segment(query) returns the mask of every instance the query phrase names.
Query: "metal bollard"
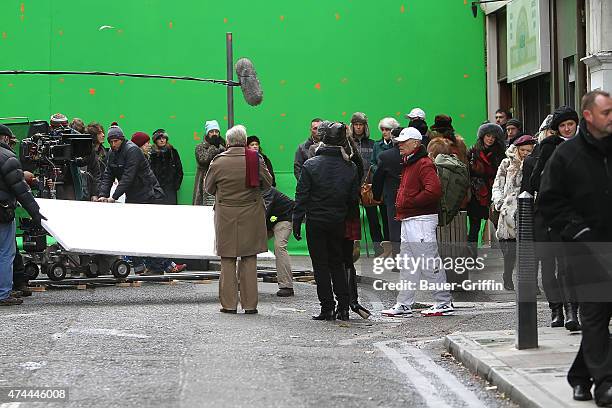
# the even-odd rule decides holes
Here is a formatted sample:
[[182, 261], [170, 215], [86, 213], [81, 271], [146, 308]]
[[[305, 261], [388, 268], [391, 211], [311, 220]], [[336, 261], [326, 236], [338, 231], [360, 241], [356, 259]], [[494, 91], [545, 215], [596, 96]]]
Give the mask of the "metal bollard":
[[517, 311], [517, 331], [516, 346], [519, 350], [538, 347], [537, 316], [536, 290], [537, 286], [537, 265], [534, 226], [534, 198], [529, 192], [522, 192], [518, 198], [517, 242], [518, 246], [518, 266], [516, 299]]

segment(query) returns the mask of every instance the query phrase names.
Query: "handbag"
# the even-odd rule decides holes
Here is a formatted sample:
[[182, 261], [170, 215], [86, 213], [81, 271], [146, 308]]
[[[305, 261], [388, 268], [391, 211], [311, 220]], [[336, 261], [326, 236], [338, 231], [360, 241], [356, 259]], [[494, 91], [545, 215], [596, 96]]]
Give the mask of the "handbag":
[[370, 167], [362, 185], [360, 190], [361, 202], [364, 207], [368, 207], [381, 205], [383, 202], [382, 197], [380, 201], [378, 201], [373, 198], [372, 184], [368, 182], [370, 178], [371, 171], [371, 167]]

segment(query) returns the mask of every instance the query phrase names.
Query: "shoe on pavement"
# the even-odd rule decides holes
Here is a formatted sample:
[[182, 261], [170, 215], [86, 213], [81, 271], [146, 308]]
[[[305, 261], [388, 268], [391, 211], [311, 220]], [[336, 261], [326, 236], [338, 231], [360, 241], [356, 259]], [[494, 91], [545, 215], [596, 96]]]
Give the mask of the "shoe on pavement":
[[244, 313], [247, 314], [258, 314], [258, 310], [256, 309], [250, 309], [248, 310], [244, 310]]
[[442, 316], [453, 315], [454, 313], [454, 309], [452, 305], [450, 304], [436, 304], [429, 308], [421, 311], [421, 313], [425, 316]]
[[10, 296], [8, 297], [0, 300], [0, 306], [10, 306], [19, 305], [23, 303], [23, 300], [19, 298], [15, 298], [15, 297]]
[[573, 399], [577, 401], [588, 401], [593, 399], [590, 389], [591, 389], [592, 385], [584, 384], [579, 384], [573, 387]]
[[21, 286], [16, 286], [13, 291], [17, 291], [21, 292], [21, 297], [27, 297], [32, 296], [32, 292], [33, 293], [28, 286], [24, 285], [19, 285]]
[[289, 297], [294, 296], [294, 289], [290, 288], [281, 288], [277, 291], [276, 295], [279, 297]]
[[381, 311], [381, 315], [389, 317], [412, 317], [413, 315], [412, 309], [408, 306], [403, 305], [398, 303], [396, 303], [392, 308]]
[[185, 270], [186, 270], [187, 266], [186, 264], [176, 264], [176, 265], [169, 269], [168, 272], [171, 273], [179, 273]]

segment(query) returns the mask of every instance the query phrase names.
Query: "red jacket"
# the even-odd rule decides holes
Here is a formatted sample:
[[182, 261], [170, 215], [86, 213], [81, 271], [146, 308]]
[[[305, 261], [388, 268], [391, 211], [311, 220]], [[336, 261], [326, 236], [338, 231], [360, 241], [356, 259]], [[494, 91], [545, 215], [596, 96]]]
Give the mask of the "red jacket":
[[424, 146], [421, 146], [414, 155], [407, 160], [405, 164], [402, 172], [400, 184], [396, 198], [396, 219], [401, 220], [405, 218], [422, 215], [438, 214], [439, 210], [439, 205], [442, 194], [440, 181], [438, 177], [435, 165], [428, 156]]

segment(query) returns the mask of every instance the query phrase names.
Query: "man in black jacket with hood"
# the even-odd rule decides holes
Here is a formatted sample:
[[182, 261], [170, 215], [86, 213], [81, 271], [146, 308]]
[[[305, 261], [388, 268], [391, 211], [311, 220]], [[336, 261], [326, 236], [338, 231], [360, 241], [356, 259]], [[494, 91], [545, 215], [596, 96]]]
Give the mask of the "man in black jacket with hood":
[[0, 306], [8, 306], [22, 303], [21, 299], [12, 298], [11, 293], [13, 282], [13, 262], [16, 250], [15, 241], [15, 233], [16, 227], [14, 211], [18, 201], [30, 215], [34, 223], [39, 224], [44, 218], [40, 213], [39, 208], [24, 178], [21, 164], [10, 147], [9, 142], [13, 135], [11, 130], [6, 125], [0, 125]]
[[[164, 194], [150, 166], [141, 149], [134, 143], [126, 140], [123, 132], [119, 126], [110, 126], [107, 135], [107, 139], [111, 147], [107, 160], [107, 166], [101, 180], [98, 201], [105, 202], [116, 202], [124, 193], [126, 196], [126, 203], [152, 204], [163, 198]], [[110, 195], [111, 188], [115, 179], [120, 182], [111, 197]]]
[[[356, 167], [347, 153], [348, 143], [345, 124], [325, 121], [319, 125], [318, 133], [324, 145], [317, 149], [315, 156], [304, 163], [296, 189], [295, 206], [293, 217], [293, 232], [296, 239], [301, 240], [301, 222], [307, 217], [306, 229], [308, 249], [312, 261], [321, 311], [319, 315], [313, 316], [313, 320], [348, 320], [349, 297], [347, 277], [343, 268], [342, 247], [345, 231], [345, 220], [349, 205], [354, 205], [358, 195], [359, 185]], [[334, 292], [338, 303], [336, 314], [334, 311], [335, 305]]]
[[587, 400], [592, 398], [590, 388], [594, 382], [596, 405], [612, 407], [612, 344], [608, 327], [612, 316], [612, 280], [610, 264], [610, 244], [612, 240], [612, 129], [612, 99], [608, 93], [601, 91], [591, 91], [582, 98], [582, 110], [584, 119], [581, 123], [578, 135], [558, 146], [545, 167], [540, 187], [538, 206], [546, 225], [565, 242], [560, 250], [567, 254], [577, 299], [580, 304], [580, 315], [582, 322], [582, 339], [579, 351], [568, 374], [568, 380], [574, 391], [574, 400]]

